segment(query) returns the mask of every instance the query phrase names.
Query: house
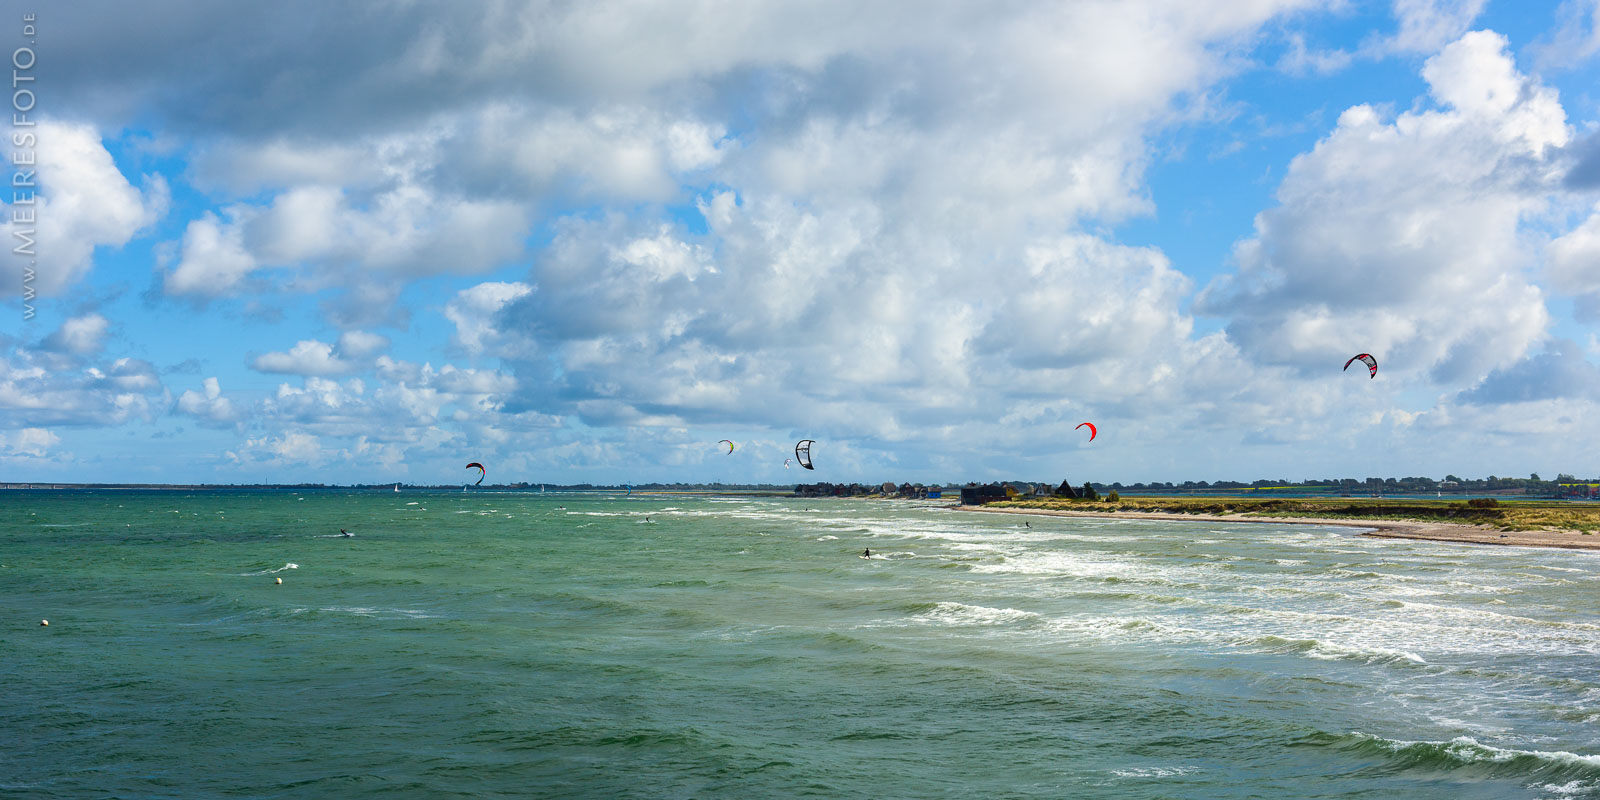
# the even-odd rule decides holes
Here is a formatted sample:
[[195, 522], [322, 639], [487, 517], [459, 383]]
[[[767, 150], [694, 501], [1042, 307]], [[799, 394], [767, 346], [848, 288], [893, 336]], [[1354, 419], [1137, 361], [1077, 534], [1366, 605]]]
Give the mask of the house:
[[961, 489], [961, 505], [981, 505], [1007, 499], [1007, 495], [1004, 487], [998, 484], [990, 484], [981, 486], [971, 484]]

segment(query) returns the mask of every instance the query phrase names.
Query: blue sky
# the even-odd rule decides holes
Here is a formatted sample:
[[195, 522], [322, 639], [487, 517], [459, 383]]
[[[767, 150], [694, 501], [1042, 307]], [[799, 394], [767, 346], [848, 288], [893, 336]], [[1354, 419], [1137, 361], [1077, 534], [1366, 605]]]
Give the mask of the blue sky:
[[[0, 38], [35, 49], [36, 143], [39, 188], [36, 223], [3, 209], [8, 241], [36, 229], [33, 317], [24, 318], [22, 259], [3, 262], [12, 297], [0, 325], [0, 481], [453, 482], [476, 460], [501, 482], [1159, 480], [1600, 473], [1600, 32], [1596, 0], [1520, 4], [1471, 0], [1131, 2], [986, 4], [815, 3], [516, 3], [282, 4], [225, 13], [202, 3], [93, 4], [0, 14]], [[783, 468], [797, 438], [817, 439], [815, 474]], [[1379, 358], [1377, 378], [1339, 370], [1358, 351]]]

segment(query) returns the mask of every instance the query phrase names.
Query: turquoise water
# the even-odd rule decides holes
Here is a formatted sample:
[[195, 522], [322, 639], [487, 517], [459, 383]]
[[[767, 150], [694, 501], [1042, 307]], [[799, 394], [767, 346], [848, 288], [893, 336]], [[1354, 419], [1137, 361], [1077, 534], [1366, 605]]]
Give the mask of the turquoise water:
[[1600, 562], [1593, 554], [1370, 539], [1331, 527], [1026, 518], [895, 502], [468, 494], [6, 492], [0, 507], [0, 797], [1070, 798], [1245, 797], [1600, 798], [1600, 619], [1594, 609]]

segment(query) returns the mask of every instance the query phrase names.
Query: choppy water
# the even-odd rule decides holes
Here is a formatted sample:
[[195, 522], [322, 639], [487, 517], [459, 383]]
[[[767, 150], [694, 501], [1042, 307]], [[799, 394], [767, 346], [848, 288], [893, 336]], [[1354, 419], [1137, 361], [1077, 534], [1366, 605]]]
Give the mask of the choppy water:
[[1600, 798], [1600, 620], [1594, 610], [1600, 563], [1593, 554], [1370, 539], [1325, 527], [1027, 518], [866, 501], [665, 499], [483, 494], [8, 493], [0, 503], [0, 797], [597, 797], [1062, 798], [1247, 797]]

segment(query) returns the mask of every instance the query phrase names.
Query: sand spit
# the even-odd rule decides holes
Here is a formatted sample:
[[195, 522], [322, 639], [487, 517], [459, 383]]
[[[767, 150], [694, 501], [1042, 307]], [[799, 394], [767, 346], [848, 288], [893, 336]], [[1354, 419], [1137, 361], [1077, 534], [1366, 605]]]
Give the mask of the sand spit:
[[1492, 545], [1549, 547], [1600, 551], [1600, 536], [1585, 535], [1577, 531], [1502, 531], [1482, 526], [1424, 521], [1405, 521], [1381, 519], [1355, 520], [1348, 518], [1288, 517], [1281, 516], [1186, 514], [1121, 511], [1075, 511], [1048, 509], [1005, 508], [955, 505], [951, 508], [966, 511], [1028, 515], [1207, 522], [1304, 524], [1339, 526], [1365, 529], [1361, 534], [1367, 536]]

